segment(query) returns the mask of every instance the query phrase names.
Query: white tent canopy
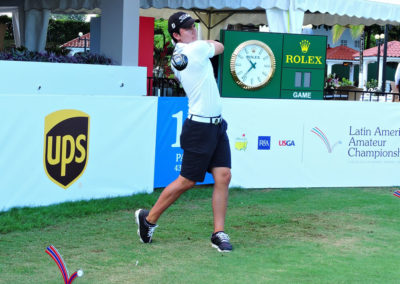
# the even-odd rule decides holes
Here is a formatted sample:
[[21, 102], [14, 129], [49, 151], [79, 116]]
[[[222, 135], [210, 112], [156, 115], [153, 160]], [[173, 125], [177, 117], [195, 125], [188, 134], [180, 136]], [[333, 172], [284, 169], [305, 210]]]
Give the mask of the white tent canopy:
[[336, 0], [332, 1], [314, 0], [204, 0], [200, 1], [190, 0], [140, 0], [140, 6], [142, 9], [155, 8], [159, 9], [163, 8], [207, 11], [212, 13], [217, 12], [222, 12], [225, 10], [235, 10], [239, 12], [254, 10], [267, 10], [274, 9], [292, 12], [293, 11], [301, 11], [305, 13], [303, 25], [311, 24], [318, 25], [323, 24], [332, 25], [336, 24], [345, 25], [349, 24], [358, 25], [358, 24], [369, 25], [375, 24], [382, 25], [389, 24], [396, 25], [400, 25], [400, 5], [399, 1], [389, 3], [377, 0]]
[[46, 42], [46, 37], [50, 13], [100, 13], [100, 0], [54, 0], [50, 1], [44, 0], [2, 0], [0, 3], [0, 13], [8, 12], [12, 13], [14, 34], [16, 46], [24, 45], [31, 50], [43, 50]]
[[140, 15], [166, 19], [176, 10], [192, 10], [192, 16], [196, 16], [201, 19], [203, 24], [208, 32], [207, 38], [213, 39], [218, 37], [219, 30], [226, 27], [229, 24], [269, 24], [270, 31], [279, 32], [285, 32], [300, 33], [302, 26], [310, 24], [317, 25], [325, 24], [330, 25], [338, 24], [343, 25], [371, 25], [375, 24], [382, 25], [389, 24], [396, 25], [400, 24], [400, 2], [387, 3], [376, 0], [337, 0], [333, 1], [311, 0], [229, 0], [231, 1], [211, 0], [196, 1], [192, 0], [141, 0], [140, 3], [141, 10]]
[[33, 10], [33, 9], [38, 10], [48, 10], [54, 13], [73, 13], [77, 14], [82, 13], [99, 13], [101, 12], [100, 8], [101, 0], [50, 0], [52, 1], [46, 0], [24, 0], [24, 7], [26, 11]]
[[[268, 24], [271, 32], [283, 32], [300, 33], [303, 25], [312, 24], [316, 25], [325, 24], [329, 25], [338, 24], [344, 25], [351, 24], [355, 25], [360, 24], [368, 25], [377, 24], [382, 25], [389, 24], [400, 25], [400, 4], [391, 0], [336, 0], [332, 1], [314, 0], [140, 0], [140, 14], [160, 18], [168, 18], [170, 9], [188, 10], [201, 19], [208, 32], [206, 38], [216, 38], [220, 29], [227, 26], [225, 25], [239, 23]], [[43, 37], [44, 39], [50, 13], [101, 13], [101, 7], [111, 7], [113, 2], [120, 2], [129, 3], [134, 0], [32, 0], [2, 0], [0, 5], [10, 7], [18, 8], [19, 15], [18, 22], [20, 29], [15, 30], [16, 37], [20, 36], [22, 44], [33, 50], [42, 50], [44, 46]]]
[[14, 32], [14, 39], [17, 46], [20, 46], [21, 44], [21, 24], [19, 20], [20, 19], [19, 14], [19, 10], [17, 6], [13, 6], [7, 7], [9, 6], [2, 6], [4, 7], [0, 7], [0, 13], [11, 13], [12, 15], [12, 21]]

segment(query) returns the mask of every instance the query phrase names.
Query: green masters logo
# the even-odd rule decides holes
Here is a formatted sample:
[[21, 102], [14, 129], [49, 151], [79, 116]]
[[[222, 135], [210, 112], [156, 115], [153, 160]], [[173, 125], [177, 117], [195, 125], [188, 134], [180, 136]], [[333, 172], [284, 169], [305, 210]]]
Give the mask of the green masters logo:
[[[286, 58], [286, 63], [303, 64], [315, 64], [322, 65], [322, 56], [318, 56], [294, 55], [288, 55], [287, 53]], [[308, 40], [301, 40], [299, 44], [302, 53], [307, 54], [311, 44]]]
[[235, 145], [235, 149], [241, 151], [245, 151], [247, 148], [248, 141], [245, 135], [246, 134], [242, 134], [242, 137], [240, 137], [236, 138]]
[[46, 173], [51, 180], [58, 185], [66, 189], [82, 175], [86, 167], [88, 158], [89, 121], [89, 115], [83, 112], [76, 110], [61, 110], [50, 114], [45, 119], [44, 148], [44, 166]]

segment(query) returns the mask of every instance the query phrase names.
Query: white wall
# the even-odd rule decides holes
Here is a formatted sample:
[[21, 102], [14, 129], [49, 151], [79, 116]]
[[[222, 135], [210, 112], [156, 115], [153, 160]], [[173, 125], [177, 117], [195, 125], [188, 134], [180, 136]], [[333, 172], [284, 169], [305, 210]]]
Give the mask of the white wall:
[[48, 95], [46, 94], [59, 95], [91, 94], [100, 95], [123, 95], [146, 96], [146, 67], [104, 65], [82, 64], [56, 63], [29, 62], [11, 61], [0, 61], [0, 94], [37, 94]]
[[138, 64], [138, 51], [139, 29], [139, 1], [123, 0], [103, 0], [101, 6], [102, 11], [101, 18], [101, 26], [100, 53], [112, 58], [118, 65], [137, 66]]

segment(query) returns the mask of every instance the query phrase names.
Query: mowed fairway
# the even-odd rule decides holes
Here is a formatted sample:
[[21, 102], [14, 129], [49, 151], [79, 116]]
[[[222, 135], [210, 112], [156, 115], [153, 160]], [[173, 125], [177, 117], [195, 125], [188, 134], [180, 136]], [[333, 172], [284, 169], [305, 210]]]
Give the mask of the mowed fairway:
[[62, 255], [71, 274], [79, 268], [83, 269], [85, 274], [73, 283], [81, 283], [400, 283], [400, 272], [398, 268], [400, 257], [400, 199], [392, 195], [395, 188], [285, 189], [259, 189], [255, 190], [231, 189], [226, 227], [235, 250], [228, 254], [222, 254], [211, 248], [209, 239], [212, 232], [211, 187], [200, 187], [187, 192], [163, 215], [155, 232], [153, 244], [140, 244], [133, 218], [134, 210], [140, 207], [151, 207], [162, 190], [156, 190], [154, 194], [63, 204], [40, 208], [16, 209], [0, 214], [0, 283], [64, 283], [59, 270], [54, 262], [44, 251], [52, 243]]

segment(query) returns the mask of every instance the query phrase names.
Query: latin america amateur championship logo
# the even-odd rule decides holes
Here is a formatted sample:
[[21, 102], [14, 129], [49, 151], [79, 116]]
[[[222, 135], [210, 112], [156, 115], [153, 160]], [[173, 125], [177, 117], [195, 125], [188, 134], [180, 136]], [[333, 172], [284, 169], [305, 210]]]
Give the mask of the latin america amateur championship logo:
[[333, 149], [338, 145], [343, 143], [341, 141], [337, 141], [332, 147], [330, 143], [330, 142], [325, 134], [322, 130], [317, 127], [315, 127], [311, 129], [311, 132], [318, 136], [325, 145], [327, 149], [328, 153], [332, 153]]
[[48, 178], [61, 187], [66, 189], [82, 175], [86, 167], [88, 159], [89, 125], [89, 115], [83, 112], [76, 110], [60, 110], [47, 115], [45, 119], [44, 148], [44, 168]]

